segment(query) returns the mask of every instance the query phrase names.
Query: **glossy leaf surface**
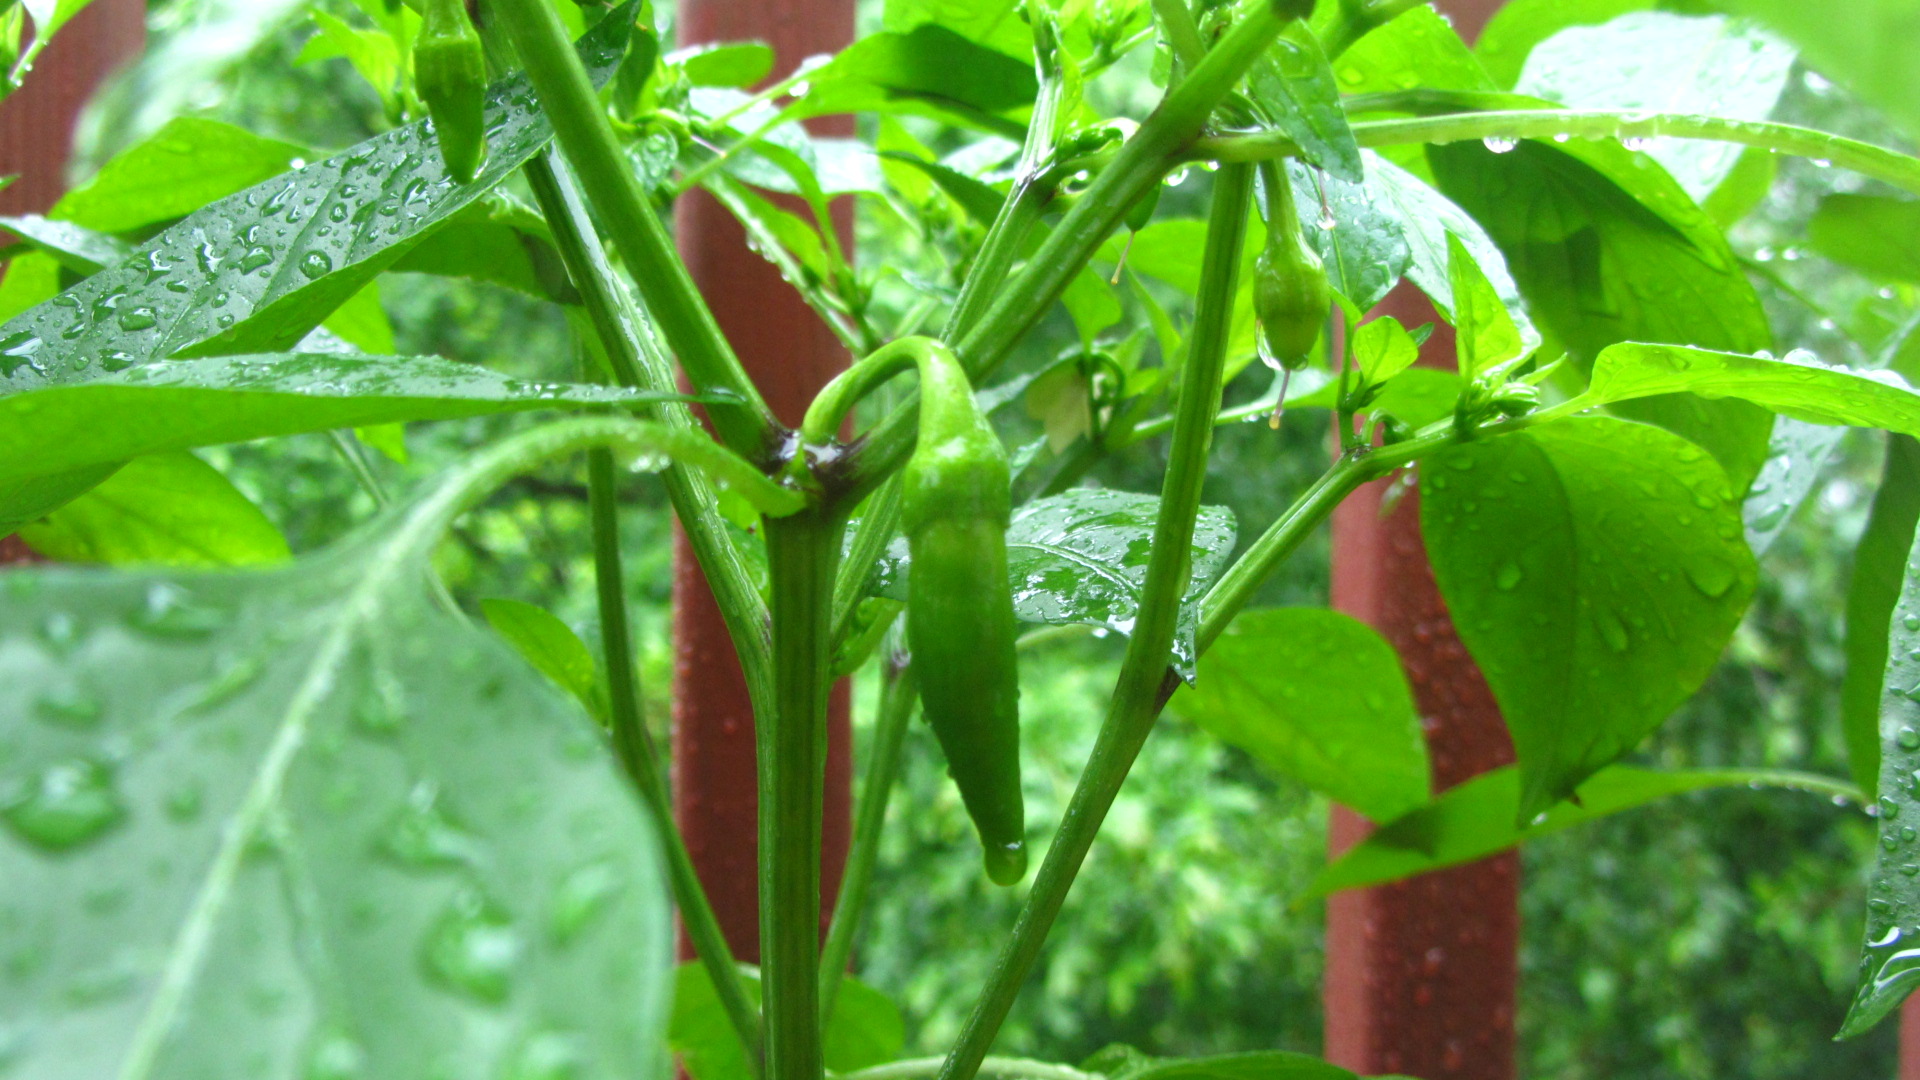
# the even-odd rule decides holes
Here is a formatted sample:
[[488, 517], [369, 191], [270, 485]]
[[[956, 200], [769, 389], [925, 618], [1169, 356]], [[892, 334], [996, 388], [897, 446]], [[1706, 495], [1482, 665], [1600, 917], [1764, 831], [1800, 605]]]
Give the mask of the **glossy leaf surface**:
[[[474, 183], [461, 185], [448, 180], [425, 122], [388, 132], [325, 161], [282, 175], [206, 207], [153, 238], [125, 261], [0, 326], [0, 394], [73, 383], [151, 359], [274, 351], [290, 347], [420, 238], [477, 199], [545, 145], [552, 132], [521, 79], [511, 79], [490, 91], [487, 116], [490, 154]], [[585, 61], [602, 78], [610, 74], [624, 47], [628, 18], [608, 17], [581, 43]]]
[[1257, 762], [1377, 821], [1389, 821], [1429, 799], [1430, 773], [1425, 743], [1410, 690], [1393, 647], [1362, 622], [1325, 608], [1279, 608], [1242, 612], [1202, 658], [1194, 686], [1178, 691], [1169, 709], [1252, 756]]
[[1313, 169], [1297, 161], [1289, 160], [1287, 166], [1299, 220], [1304, 223], [1303, 235], [1321, 259], [1329, 277], [1329, 284], [1358, 308], [1365, 310], [1378, 303], [1411, 267], [1414, 255], [1400, 217], [1391, 207], [1380, 204], [1367, 184], [1346, 181]]
[[1340, 88], [1316, 37], [1302, 24], [1296, 23], [1277, 38], [1265, 57], [1256, 62], [1249, 74], [1249, 85], [1256, 103], [1277, 129], [1300, 147], [1303, 161], [1349, 183], [1359, 183], [1362, 178], [1361, 156], [1340, 100]]
[[21, 526], [20, 535], [35, 552], [59, 562], [188, 567], [241, 566], [277, 562], [289, 557], [288, 544], [277, 527], [215, 468], [185, 450], [135, 458], [94, 489], [39, 520]]
[[1845, 674], [1841, 690], [1842, 725], [1850, 764], [1857, 785], [1872, 798], [1878, 787], [1881, 701], [1889, 655], [1888, 641], [1893, 613], [1900, 596], [1920, 514], [1920, 443], [1910, 436], [1889, 435], [1882, 476], [1865, 529], [1855, 549], [1845, 608]]
[[672, 943], [667, 891], [652, 828], [602, 738], [582, 712], [493, 638], [436, 609], [423, 589], [427, 553], [480, 469], [334, 548], [276, 571], [214, 574], [14, 570], [0, 579], [0, 713], [15, 719], [0, 736], [0, 905], [14, 962], [0, 989], [17, 1072], [38, 1077], [306, 1080], [316, 1076], [536, 1076], [662, 1076]]
[[1417, 809], [1373, 834], [1320, 871], [1301, 899], [1310, 899], [1349, 889], [1385, 883], [1481, 859], [1535, 838], [1684, 792], [1731, 787], [1772, 787], [1802, 790], [1843, 799], [1858, 795], [1842, 783], [1822, 777], [1774, 770], [1731, 769], [1656, 771], [1618, 765], [1603, 770], [1578, 785], [1579, 802], [1565, 801], [1523, 823], [1517, 819], [1521, 782], [1519, 768], [1510, 765], [1482, 774], [1439, 795], [1430, 806]]
[[1465, 643], [1484, 672], [1512, 733], [1524, 781], [1519, 817], [1525, 821], [1566, 797], [1586, 778], [1629, 752], [1704, 681], [1743, 613], [1757, 581], [1754, 560], [1744, 544], [1739, 511], [1722, 471], [1702, 449], [1662, 429], [1604, 417], [1565, 419], [1442, 451], [1422, 468], [1422, 529], [1439, 584]]
[[1807, 351], [1797, 351], [1779, 359], [1681, 347], [1630, 343], [1607, 348], [1596, 362], [1586, 400], [1596, 404], [1608, 404], [1656, 395], [1684, 392], [1707, 398], [1738, 398], [1808, 423], [1871, 427], [1920, 436], [1920, 395], [1900, 376], [1890, 371], [1864, 371], [1824, 364]]

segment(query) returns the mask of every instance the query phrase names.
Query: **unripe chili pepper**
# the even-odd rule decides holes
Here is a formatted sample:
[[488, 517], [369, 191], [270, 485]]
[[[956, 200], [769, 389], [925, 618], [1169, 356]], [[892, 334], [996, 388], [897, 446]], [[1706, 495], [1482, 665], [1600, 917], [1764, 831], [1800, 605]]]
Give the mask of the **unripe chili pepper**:
[[430, 114], [445, 168], [456, 181], [466, 183], [472, 181], [486, 152], [484, 109], [487, 82], [484, 50], [477, 32], [469, 20], [464, 0], [425, 0], [422, 28], [415, 45], [413, 56], [416, 89]]
[[920, 363], [919, 442], [903, 473], [902, 520], [911, 553], [906, 630], [924, 711], [947, 757], [949, 769], [983, 845], [987, 876], [1000, 885], [1016, 883], [1025, 874], [1024, 811], [1020, 774], [1017, 664], [1014, 644], [1015, 626], [1004, 536], [1010, 519], [1010, 470], [1004, 448], [975, 403], [966, 373], [945, 349], [935, 349], [932, 361]]
[[1289, 182], [1279, 168], [1267, 165], [1262, 172], [1268, 195], [1267, 239], [1256, 261], [1254, 275], [1254, 307], [1268, 356], [1290, 372], [1303, 368], [1330, 315], [1331, 291], [1322, 261], [1302, 236]]

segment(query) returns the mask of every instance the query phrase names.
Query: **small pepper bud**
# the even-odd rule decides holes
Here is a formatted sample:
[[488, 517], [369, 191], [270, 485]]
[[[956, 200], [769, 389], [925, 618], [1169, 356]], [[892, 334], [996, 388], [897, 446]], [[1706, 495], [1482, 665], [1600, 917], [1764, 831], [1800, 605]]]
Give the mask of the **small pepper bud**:
[[449, 174], [461, 184], [472, 181], [486, 152], [484, 109], [487, 82], [484, 50], [477, 32], [469, 20], [464, 0], [426, 0], [422, 27], [413, 54], [416, 87], [431, 116], [442, 159]]
[[1303, 368], [1330, 315], [1331, 291], [1322, 261], [1301, 235], [1290, 185], [1277, 167], [1262, 169], [1268, 193], [1268, 230], [1266, 243], [1254, 266], [1254, 304], [1264, 345], [1271, 360], [1290, 371]]

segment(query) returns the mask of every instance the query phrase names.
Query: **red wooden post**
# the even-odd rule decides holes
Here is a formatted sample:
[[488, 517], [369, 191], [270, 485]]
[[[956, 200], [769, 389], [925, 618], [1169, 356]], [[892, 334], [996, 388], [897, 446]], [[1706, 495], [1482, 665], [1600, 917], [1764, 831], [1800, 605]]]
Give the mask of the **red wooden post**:
[[[1514, 1022], [1517, 980], [1519, 861], [1511, 853], [1384, 887], [1338, 894], [1328, 904], [1325, 1047], [1328, 1060], [1363, 1073], [1400, 1072], [1432, 1080], [1511, 1080], [1518, 1074]], [[1413, 687], [1429, 745], [1437, 791], [1514, 760], [1511, 742], [1491, 692], [1460, 641], [1441, 598], [1421, 541], [1417, 492], [1408, 492], [1383, 516], [1384, 481], [1358, 492], [1334, 514], [1333, 605], [1370, 623], [1396, 647]], [[1500, 0], [1441, 0], [1437, 5], [1471, 41], [1500, 5]], [[1437, 319], [1425, 298], [1404, 283], [1378, 309], [1411, 326]], [[1364, 838], [1371, 826], [1355, 812], [1335, 807], [1329, 845], [1336, 855]], [[1455, 337], [1443, 323], [1422, 350], [1424, 363], [1451, 364]]]
[[[140, 0], [97, 0], [68, 23], [41, 54], [22, 88], [0, 103], [0, 175], [17, 175], [18, 179], [0, 193], [0, 214], [13, 215], [47, 212], [66, 189], [65, 171], [71, 156], [74, 127], [82, 107], [107, 75], [139, 53], [145, 42], [145, 4]], [[0, 537], [0, 565], [33, 560], [33, 553], [15, 536]]]
[[1907, 999], [1901, 1010], [1899, 1049], [1899, 1080], [1920, 1080], [1920, 996]]
[[[738, 661], [717, 607], [683, 537], [676, 532], [673, 587], [675, 652], [673, 738], [675, 816], [737, 959], [758, 960], [756, 787], [753, 716]], [[779, 419], [796, 427], [813, 393], [847, 363], [847, 355], [832, 333], [765, 259], [748, 248], [743, 230], [721, 204], [697, 190], [680, 199], [675, 212], [680, 250], [726, 334]], [[853, 38], [853, 0], [685, 0], [679, 30], [683, 44], [758, 39], [773, 45], [783, 74], [809, 55], [837, 50]], [[837, 684], [831, 700], [824, 828], [822, 933], [844, 865], [850, 829], [851, 747], [847, 685]], [[816, 134], [852, 134], [850, 116], [818, 122]], [[841, 220], [842, 240], [851, 251], [849, 218]], [[683, 936], [681, 952], [691, 955]]]

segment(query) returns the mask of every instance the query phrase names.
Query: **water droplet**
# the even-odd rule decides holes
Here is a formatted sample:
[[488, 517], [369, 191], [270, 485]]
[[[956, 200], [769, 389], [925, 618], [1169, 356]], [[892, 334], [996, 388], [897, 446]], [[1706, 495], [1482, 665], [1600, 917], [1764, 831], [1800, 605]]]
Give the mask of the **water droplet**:
[[1630, 638], [1626, 627], [1617, 615], [1609, 609], [1596, 612], [1595, 621], [1602, 638], [1610, 649], [1617, 653], [1625, 652], [1630, 644]]
[[273, 261], [273, 255], [265, 247], [257, 245], [249, 248], [240, 258], [237, 266], [241, 272], [249, 272], [266, 266]]
[[34, 774], [13, 780], [0, 798], [0, 816], [26, 840], [50, 850], [67, 850], [99, 837], [124, 818], [125, 812], [106, 767], [87, 759], [69, 759], [51, 764]]
[[308, 1053], [307, 1063], [302, 1080], [358, 1080], [365, 1075], [366, 1055], [358, 1043], [339, 1032], [323, 1032], [314, 1041]]
[[1896, 734], [1896, 743], [1900, 748], [1908, 750], [1920, 749], [1920, 731], [1912, 727], [1902, 727]]
[[432, 927], [424, 944], [422, 961], [429, 977], [447, 988], [493, 1005], [505, 1002], [510, 988], [510, 980], [523, 945], [506, 912], [470, 888], [457, 894]]
[[1496, 137], [1488, 137], [1482, 140], [1486, 148], [1491, 152], [1497, 154], [1503, 154], [1513, 151], [1518, 145], [1517, 140], [1512, 138]]
[[145, 306], [137, 306], [121, 312], [117, 321], [124, 331], [137, 331], [152, 328], [157, 324], [157, 315], [153, 308]]
[[605, 863], [595, 862], [578, 868], [567, 875], [555, 889], [549, 921], [549, 930], [555, 943], [563, 946], [570, 943], [605, 910], [607, 904], [619, 890], [620, 883], [613, 869]]
[[410, 793], [406, 805], [389, 823], [379, 845], [381, 852], [406, 865], [419, 868], [459, 866], [470, 861], [474, 845], [469, 836], [449, 819], [438, 807], [438, 791], [435, 785], [424, 782], [416, 785]]
[[309, 251], [301, 260], [299, 267], [303, 275], [310, 279], [317, 279], [329, 273], [333, 267], [331, 259], [325, 253], [317, 251]]
[[1524, 574], [1518, 563], [1507, 563], [1498, 573], [1495, 580], [1496, 587], [1502, 591], [1511, 591], [1522, 581]]
[[1717, 599], [1727, 594], [1737, 579], [1738, 573], [1735, 567], [1722, 560], [1710, 558], [1700, 558], [1689, 563], [1685, 570], [1687, 578], [1701, 593], [1710, 598]]

